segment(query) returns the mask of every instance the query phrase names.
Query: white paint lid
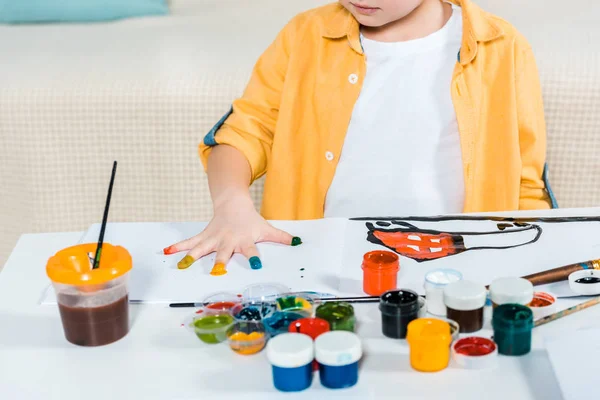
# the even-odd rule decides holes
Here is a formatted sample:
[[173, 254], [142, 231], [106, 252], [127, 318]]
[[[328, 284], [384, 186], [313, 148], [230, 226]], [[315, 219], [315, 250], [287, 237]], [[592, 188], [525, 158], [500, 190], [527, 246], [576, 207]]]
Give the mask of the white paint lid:
[[448, 284], [444, 289], [444, 302], [446, 306], [454, 310], [463, 311], [469, 311], [483, 308], [486, 302], [487, 295], [485, 286], [471, 281], [461, 280]]
[[494, 280], [490, 286], [490, 295], [491, 299], [496, 305], [507, 304], [516, 304], [527, 305], [532, 301], [534, 292], [533, 286], [531, 282], [523, 278], [513, 277], [502, 277]]
[[268, 341], [266, 352], [269, 362], [274, 366], [282, 368], [296, 368], [304, 366], [312, 362], [314, 358], [314, 346], [312, 338], [308, 335], [297, 333], [283, 333]]
[[600, 278], [600, 270], [582, 270], [574, 272], [569, 275], [569, 285], [572, 291], [578, 294], [585, 295], [600, 295], [600, 283], [581, 283], [576, 281], [581, 279], [592, 278]]
[[462, 275], [459, 271], [451, 269], [437, 269], [429, 272], [425, 275], [425, 287], [437, 287], [442, 288], [451, 283], [458, 281], [463, 279]]
[[315, 359], [321, 364], [329, 366], [345, 366], [359, 361], [362, 356], [362, 346], [359, 337], [354, 333], [346, 331], [330, 331], [318, 336], [315, 342]]

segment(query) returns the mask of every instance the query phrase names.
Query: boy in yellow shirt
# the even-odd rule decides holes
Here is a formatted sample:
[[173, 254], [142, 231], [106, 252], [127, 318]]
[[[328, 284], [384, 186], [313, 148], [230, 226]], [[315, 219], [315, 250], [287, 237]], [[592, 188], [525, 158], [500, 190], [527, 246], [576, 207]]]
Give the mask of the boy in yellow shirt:
[[[165, 253], [189, 251], [178, 266], [187, 269], [196, 259], [216, 251], [214, 274], [223, 273], [232, 253], [244, 253], [254, 270], [262, 267], [255, 243], [267, 241], [296, 245], [302, 241], [271, 226], [265, 219], [287, 220], [384, 215], [423, 215], [550, 208], [556, 204], [545, 178], [546, 134], [541, 91], [535, 61], [529, 44], [509, 23], [484, 11], [469, 0], [344, 0], [297, 15], [282, 31], [258, 61], [244, 95], [235, 101], [230, 112], [208, 133], [200, 147], [200, 156], [207, 171], [215, 216], [203, 233], [165, 249]], [[249, 184], [267, 172], [261, 215], [255, 210], [249, 192]]]

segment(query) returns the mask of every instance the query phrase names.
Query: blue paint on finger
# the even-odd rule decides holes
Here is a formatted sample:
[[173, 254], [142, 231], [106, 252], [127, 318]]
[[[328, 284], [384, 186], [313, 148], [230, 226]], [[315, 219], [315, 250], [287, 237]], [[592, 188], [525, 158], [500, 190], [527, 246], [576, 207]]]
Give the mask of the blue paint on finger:
[[259, 257], [254, 256], [249, 259], [250, 267], [254, 270], [258, 270], [262, 268], [262, 263]]

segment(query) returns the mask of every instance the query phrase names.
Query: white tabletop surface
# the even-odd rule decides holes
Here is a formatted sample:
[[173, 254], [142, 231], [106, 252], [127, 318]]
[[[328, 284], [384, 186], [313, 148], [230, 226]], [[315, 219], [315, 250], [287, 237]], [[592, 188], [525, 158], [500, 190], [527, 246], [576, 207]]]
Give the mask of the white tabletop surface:
[[49, 282], [45, 273], [46, 259], [57, 251], [77, 243], [83, 233], [61, 233], [57, 234], [30, 234], [22, 236], [0, 276], [0, 399], [141, 399], [198, 399], [217, 398], [255, 399], [296, 398], [300, 399], [345, 398], [376, 399], [387, 398], [418, 399], [480, 399], [483, 394], [486, 399], [531, 399], [548, 400], [561, 399], [560, 391], [544, 347], [544, 337], [562, 334], [586, 326], [600, 315], [600, 307], [592, 308], [535, 329], [532, 353], [522, 357], [500, 357], [497, 369], [477, 371], [464, 370], [454, 365], [439, 373], [427, 374], [413, 371], [409, 364], [407, 346], [404, 341], [385, 339], [380, 332], [379, 314], [375, 304], [356, 306], [359, 323], [358, 333], [362, 338], [366, 353], [361, 364], [360, 381], [354, 388], [337, 391], [326, 390], [320, 385], [317, 373], [310, 389], [297, 394], [286, 395], [276, 391], [272, 385], [270, 368], [263, 352], [254, 356], [238, 356], [224, 344], [213, 346], [204, 345], [192, 334], [180, 326], [182, 320], [193, 311], [149, 305], [131, 305], [131, 331], [125, 338], [111, 345], [95, 348], [83, 348], [68, 343], [64, 338], [57, 307], [39, 305], [40, 295]]

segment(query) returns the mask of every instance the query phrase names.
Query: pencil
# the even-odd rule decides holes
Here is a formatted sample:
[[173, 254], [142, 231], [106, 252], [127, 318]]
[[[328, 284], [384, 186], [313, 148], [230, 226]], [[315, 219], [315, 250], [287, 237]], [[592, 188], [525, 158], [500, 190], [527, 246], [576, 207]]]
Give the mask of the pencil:
[[578, 312], [598, 304], [600, 303], [600, 296], [599, 296], [585, 302], [553, 314], [538, 320], [534, 322], [534, 327], [537, 327]]
[[106, 200], [103, 217], [99, 238], [97, 247], [94, 259], [93, 269], [97, 269], [99, 266], [104, 238], [110, 204], [112, 193], [113, 186], [116, 173], [117, 165], [117, 161], [114, 161]]

